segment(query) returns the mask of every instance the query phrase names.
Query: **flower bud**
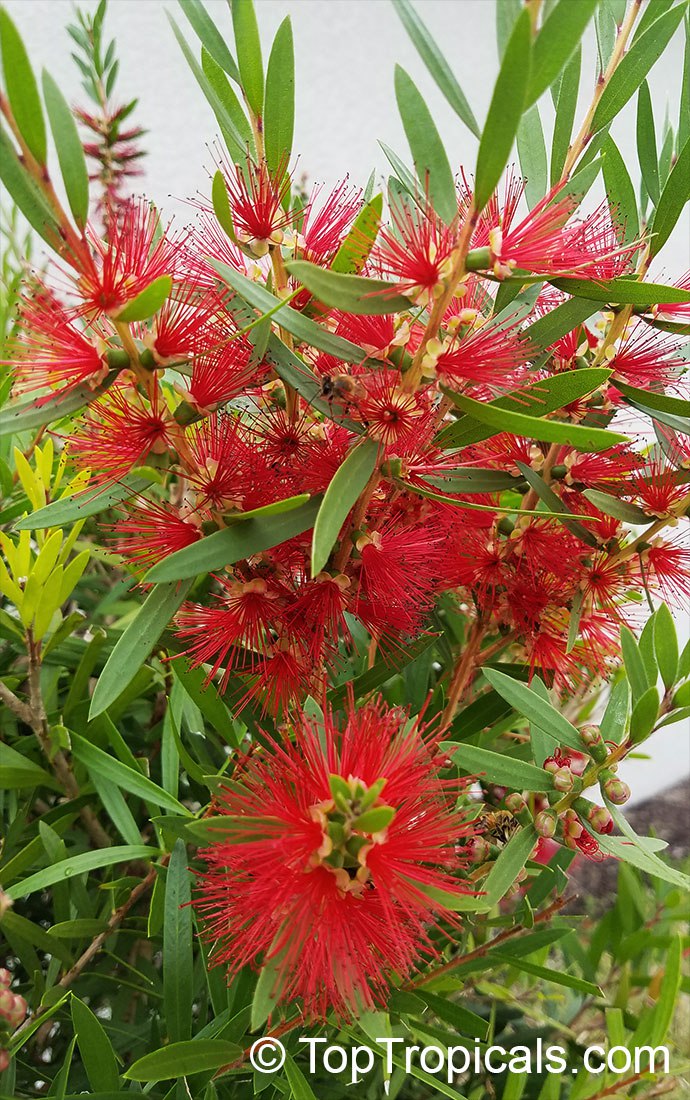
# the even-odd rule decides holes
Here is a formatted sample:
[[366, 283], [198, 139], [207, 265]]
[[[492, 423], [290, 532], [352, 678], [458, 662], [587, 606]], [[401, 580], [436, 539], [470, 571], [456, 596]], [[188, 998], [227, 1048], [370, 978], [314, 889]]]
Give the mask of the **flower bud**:
[[614, 825], [613, 817], [607, 808], [599, 806], [592, 806], [587, 815], [587, 820], [595, 831], [600, 834], [608, 834], [612, 832]]
[[588, 724], [580, 727], [580, 735], [585, 745], [589, 748], [593, 747], [595, 745], [602, 743], [602, 737], [599, 725], [594, 724]]
[[574, 782], [574, 775], [569, 767], [559, 767], [553, 774], [553, 781], [554, 789], [562, 793], [568, 793], [573, 790]]
[[580, 837], [584, 831], [584, 827], [574, 811], [568, 810], [563, 816], [562, 820], [564, 836], [576, 839]]
[[0, 1073], [4, 1072], [9, 1066], [10, 1062], [10, 1055], [8, 1051], [3, 1049], [4, 1050], [0, 1050]]
[[508, 811], [514, 815], [518, 815], [527, 809], [527, 804], [521, 794], [517, 793], [512, 793], [505, 798], [505, 805]]
[[0, 988], [10, 988], [12, 980], [12, 975], [10, 971], [5, 968], [0, 968]]
[[13, 997], [13, 1005], [7, 1018], [9, 1023], [12, 1028], [18, 1027], [24, 1020], [26, 1016], [28, 1007], [26, 1000], [18, 994]]
[[534, 820], [534, 825], [537, 832], [540, 836], [548, 839], [554, 836], [557, 824], [557, 820], [554, 814], [547, 811], [541, 811], [536, 816]]
[[467, 846], [466, 850], [472, 863], [484, 863], [490, 858], [490, 844], [484, 837], [478, 836], [471, 839]]
[[609, 778], [604, 781], [602, 789], [606, 798], [615, 805], [621, 805], [627, 802], [631, 794], [628, 784], [621, 780], [614, 778]]
[[9, 989], [4, 989], [0, 990], [0, 1018], [3, 1018], [8, 1021], [14, 1007], [14, 996]]

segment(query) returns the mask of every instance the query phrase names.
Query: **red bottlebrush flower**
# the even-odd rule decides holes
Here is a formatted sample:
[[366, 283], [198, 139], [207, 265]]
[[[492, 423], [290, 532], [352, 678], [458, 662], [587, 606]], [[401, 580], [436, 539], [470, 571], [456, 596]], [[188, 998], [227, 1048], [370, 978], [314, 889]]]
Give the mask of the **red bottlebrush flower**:
[[344, 612], [349, 609], [351, 579], [343, 574], [333, 576], [324, 572], [305, 584], [298, 597], [289, 607], [285, 616], [288, 630], [297, 636], [315, 665], [324, 657], [327, 648], [333, 653], [337, 652], [337, 643], [340, 638], [349, 638], [350, 632]]
[[186, 437], [189, 455], [185, 457], [185, 473], [198, 495], [198, 504], [219, 511], [242, 510], [245, 494], [247, 490], [246, 471], [251, 461], [252, 450], [249, 434], [239, 417], [216, 413], [191, 427]]
[[184, 278], [189, 280], [197, 287], [215, 290], [219, 280], [218, 272], [207, 262], [211, 259], [228, 265], [249, 276], [252, 272], [253, 263], [227, 235], [220, 225], [213, 210], [202, 205], [200, 208], [198, 228], [191, 236], [189, 244], [181, 258], [184, 269]]
[[[341, 314], [336, 327], [336, 333], [363, 348], [369, 358], [386, 359], [396, 336], [395, 318], [392, 314], [370, 315]], [[338, 360], [332, 360], [328, 369], [335, 369], [338, 365]]]
[[442, 572], [445, 538], [439, 523], [399, 526], [394, 519], [384, 523], [378, 531], [362, 536], [357, 545], [361, 557], [359, 598], [354, 609], [356, 615], [376, 633], [389, 628], [414, 632], [429, 609]]
[[363, 377], [361, 383], [362, 396], [357, 399], [357, 411], [370, 437], [380, 441], [384, 448], [393, 450], [399, 454], [414, 443], [430, 410], [429, 398], [423, 389], [412, 393], [402, 390], [400, 372], [382, 370]]
[[630, 477], [642, 464], [641, 456], [630, 450], [626, 443], [601, 452], [591, 453], [572, 452], [566, 456], [562, 464], [564, 471], [564, 480], [566, 485], [584, 486], [588, 488], [599, 487], [610, 490], [615, 487], [622, 490], [629, 485]]
[[646, 513], [662, 518], [671, 518], [677, 515], [676, 508], [688, 495], [688, 485], [679, 480], [678, 473], [674, 467], [666, 463], [662, 457], [652, 459], [632, 476], [627, 487], [627, 492], [633, 494], [637, 502]]
[[144, 335], [144, 343], [151, 348], [158, 364], [165, 366], [177, 360], [189, 358], [195, 353], [213, 349], [228, 336], [220, 322], [226, 320], [227, 313], [219, 296], [212, 291], [189, 285], [174, 289], [173, 294], [166, 300], [154, 319], [152, 330]]
[[605, 608], [613, 616], [620, 616], [619, 606], [631, 588], [639, 589], [640, 576], [633, 559], [622, 560], [601, 551], [593, 557], [590, 564], [585, 566], [583, 589], [585, 597], [591, 597], [599, 608]]
[[444, 224], [427, 202], [422, 210], [412, 210], [402, 203], [391, 208], [392, 227], [381, 230], [372, 258], [373, 263], [379, 264], [386, 276], [395, 281], [398, 292], [409, 294], [414, 299], [428, 298], [447, 273], [454, 244], [455, 236], [454, 230]]
[[126, 517], [116, 523], [115, 532], [118, 537], [117, 551], [138, 568], [148, 569], [162, 558], [198, 541], [202, 537], [198, 524], [183, 516], [182, 511], [167, 504], [154, 502], [141, 498], [135, 506], [128, 506]]
[[[465, 334], [458, 334], [441, 353], [435, 366], [439, 376], [451, 384], [470, 382], [506, 388], [517, 381], [517, 375], [525, 366], [530, 354], [530, 347], [527, 341], [521, 336], [517, 325], [509, 326], [488, 323]], [[458, 319], [463, 320], [461, 312]]]
[[206, 413], [214, 411], [220, 406], [238, 395], [255, 381], [257, 374], [264, 374], [261, 366], [251, 361], [252, 348], [244, 338], [234, 339], [228, 336], [222, 346], [214, 351], [205, 351], [195, 356], [192, 369], [192, 376], [185, 399], [196, 408]]
[[358, 189], [350, 188], [346, 179], [334, 187], [316, 209], [316, 202], [322, 188], [318, 185], [313, 189], [298, 236], [298, 244], [304, 259], [319, 264], [329, 266], [362, 205], [362, 192]]
[[266, 254], [270, 243], [279, 243], [282, 239], [282, 231], [291, 224], [292, 214], [283, 208], [283, 200], [289, 195], [291, 184], [290, 176], [286, 173], [286, 164], [282, 163], [272, 173], [263, 159], [258, 166], [248, 160], [246, 166], [222, 164], [223, 173], [227, 187], [234, 226], [239, 239], [246, 242], [258, 256]]
[[576, 206], [575, 200], [569, 195], [558, 196], [558, 189], [552, 189], [515, 228], [498, 225], [490, 230], [488, 247], [491, 255], [491, 265], [497, 278], [509, 277], [515, 268], [549, 276], [575, 274], [597, 278], [611, 278], [621, 274], [629, 265], [631, 256], [638, 250], [638, 243], [622, 246], [618, 240], [607, 203], [603, 203], [599, 208], [583, 220], [567, 224]]
[[68, 439], [71, 460], [80, 467], [91, 469], [94, 484], [117, 480], [123, 477], [135, 466], [141, 463], [151, 454], [162, 454], [174, 447], [177, 426], [169, 414], [162, 394], [157, 387], [152, 388], [151, 400], [147, 403], [135, 387], [127, 383], [118, 383], [91, 406], [88, 414], [82, 421], [82, 429]]
[[686, 361], [678, 356], [683, 341], [653, 329], [640, 321], [615, 352], [608, 365], [613, 369], [612, 386], [617, 376], [632, 386], [652, 389], [658, 392], [662, 386], [669, 386], [678, 382], [686, 367]]
[[299, 1001], [307, 1018], [324, 1020], [331, 1010], [342, 1020], [385, 1003], [393, 975], [406, 977], [422, 958], [434, 959], [439, 952], [428, 931], [443, 918], [455, 923], [458, 918], [431, 895], [438, 890], [457, 898], [467, 891], [451, 873], [461, 866], [456, 840], [468, 834], [469, 827], [455, 808], [459, 783], [440, 779], [442, 760], [433, 737], [403, 712], [372, 703], [350, 713], [341, 734], [328, 712], [321, 727], [304, 715], [295, 722], [294, 737], [251, 755], [231, 788], [221, 792], [216, 810], [227, 818], [227, 835], [202, 853], [208, 869], [199, 876], [200, 893], [193, 904], [204, 921], [212, 965], [226, 965], [231, 976], [247, 965], [270, 965], [276, 970], [275, 997], [284, 1005]]
[[[690, 318], [690, 302], [682, 302], [684, 303], [666, 304], [659, 305], [657, 309], [658, 314], [666, 320], [675, 321], [682, 323], [686, 323]], [[674, 285], [678, 288], [690, 292], [690, 271], [687, 271]]]
[[103, 240], [91, 229], [89, 233], [93, 254], [88, 264], [83, 264], [76, 288], [84, 300], [83, 313], [93, 310], [115, 316], [128, 303], [156, 279], [164, 275], [174, 275], [179, 264], [181, 244], [180, 238], [172, 238], [164, 232], [160, 235], [160, 217], [153, 207], [145, 200], [130, 200], [121, 207], [119, 222], [110, 224], [108, 241]]
[[686, 601], [690, 596], [690, 547], [676, 540], [665, 542], [660, 539], [655, 539], [652, 545], [643, 551], [640, 558], [646, 578], [658, 586], [666, 602], [674, 604], [681, 598]]
[[[511, 167], [504, 178], [502, 202], [497, 189], [480, 215], [472, 235], [471, 244], [472, 248], [481, 248], [489, 245], [489, 233], [497, 226], [501, 226], [504, 230], [508, 230], [513, 221], [524, 192], [524, 181], [516, 175]], [[459, 215], [461, 220], [465, 220], [469, 212], [473, 198], [473, 190], [466, 177], [464, 170], [461, 170], [461, 182], [458, 192]]]
[[187, 644], [184, 653], [193, 668], [206, 663], [211, 666], [205, 682], [209, 683], [221, 666], [226, 665], [221, 682], [221, 690], [226, 688], [239, 652], [248, 660], [250, 669], [254, 669], [271, 649], [274, 635], [273, 631], [280, 614], [280, 590], [259, 577], [246, 582], [220, 577], [215, 577], [223, 590], [210, 607], [197, 604], [186, 604], [176, 618], [177, 636]]
[[23, 299], [19, 311], [20, 335], [11, 347], [12, 359], [3, 361], [1, 365], [15, 368], [15, 389], [20, 392], [29, 392], [47, 387], [63, 387], [65, 392], [83, 383], [94, 388], [103, 381], [109, 369], [104, 357], [106, 345], [96, 331], [90, 339], [74, 322], [73, 317], [46, 287], [37, 287], [34, 297]]

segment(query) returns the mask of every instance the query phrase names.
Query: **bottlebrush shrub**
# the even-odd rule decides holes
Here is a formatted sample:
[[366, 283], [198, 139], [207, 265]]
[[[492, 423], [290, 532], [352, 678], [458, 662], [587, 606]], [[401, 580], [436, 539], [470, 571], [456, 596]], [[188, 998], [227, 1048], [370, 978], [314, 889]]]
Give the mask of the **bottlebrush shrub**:
[[[0, 994], [2, 1095], [122, 1095], [244, 1097], [251, 1086], [250, 1045], [267, 1029], [283, 1037], [289, 1055], [282, 1073], [253, 1075], [254, 1090], [303, 1098], [347, 1094], [348, 1072], [310, 1074], [300, 1033], [351, 1045], [393, 1036], [413, 1044], [534, 1047], [547, 1032], [564, 1042], [574, 1066], [591, 1038], [631, 1047], [666, 1036], [682, 979], [678, 929], [687, 877], [659, 856], [660, 841], [635, 835], [619, 808], [631, 793], [616, 768], [658, 729], [690, 714], [690, 647], [679, 653], [671, 610], [689, 605], [690, 418], [685, 350], [690, 321], [690, 276], [663, 280], [658, 258], [688, 200], [690, 100], [657, 152], [647, 74], [687, 15], [687, 3], [500, 3], [500, 70], [482, 129], [446, 61], [408, 0], [395, 6], [430, 75], [480, 146], [464, 168], [445, 149], [430, 109], [409, 74], [396, 68], [395, 92], [412, 162], [383, 147], [393, 172], [385, 181], [298, 190], [293, 175], [293, 44], [289, 17], [280, 25], [264, 67], [252, 0], [231, 0], [231, 29], [197, 2], [182, 2], [190, 28], [171, 27], [212, 109], [224, 144], [190, 227], [172, 226], [149, 200], [124, 194], [142, 131], [119, 129], [130, 109], [113, 106], [114, 48], [103, 39], [104, 4], [71, 27], [86, 88], [100, 114], [72, 108], [46, 72], [39, 90], [17, 28], [2, 11], [1, 177], [12, 200], [56, 258], [23, 274], [7, 253], [3, 398], [2, 669], [2, 929], [8, 944]], [[478, 1064], [447, 1081], [397, 1054], [366, 1072], [368, 1095], [577, 1098], [659, 1094], [659, 1072], [544, 1075], [522, 1063], [501, 1077]], [[561, 916], [572, 859], [620, 862], [617, 906], [595, 927]], [[610, 130], [617, 113], [637, 97], [641, 201]], [[599, 67], [591, 106], [574, 125], [582, 37], [597, 34]], [[550, 163], [541, 127], [550, 88], [556, 105]], [[583, 202], [603, 172], [605, 198]], [[50, 129], [62, 183], [46, 155]], [[87, 156], [99, 164], [90, 201]], [[74, 116], [100, 137], [82, 142]]]

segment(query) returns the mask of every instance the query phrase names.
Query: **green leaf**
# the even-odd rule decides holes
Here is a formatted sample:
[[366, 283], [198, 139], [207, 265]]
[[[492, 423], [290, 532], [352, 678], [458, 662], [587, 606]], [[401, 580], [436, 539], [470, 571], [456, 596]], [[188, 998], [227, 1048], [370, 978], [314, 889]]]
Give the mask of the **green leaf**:
[[378, 658], [372, 667], [350, 681], [340, 684], [329, 691], [327, 697], [329, 704], [335, 709], [339, 708], [345, 701], [351, 688], [355, 700], [362, 698], [386, 683], [428, 650], [438, 639], [438, 634], [428, 634], [422, 636], [410, 645], [401, 648], [393, 653]]
[[643, 658], [634, 635], [625, 624], [621, 629], [620, 634], [621, 648], [627, 677], [632, 691], [633, 704], [634, 706], [651, 685], [649, 679]]
[[559, 84], [552, 140], [551, 155], [550, 182], [552, 187], [560, 180], [571, 140], [572, 131], [577, 105], [581, 71], [581, 47], [578, 47], [564, 70]]
[[43, 398], [25, 401], [9, 402], [0, 410], [0, 438], [11, 436], [17, 433], [36, 429], [45, 425], [72, 415], [85, 405], [90, 403], [107, 390], [117, 378], [119, 371], [113, 369], [98, 387], [92, 388], [85, 385], [75, 387], [67, 392], [59, 392], [47, 399]]
[[248, 156], [255, 157], [256, 146], [250, 123], [240, 102], [225, 73], [203, 46], [201, 52], [201, 61], [202, 79], [198, 74], [198, 66], [194, 65], [193, 70], [216, 117], [224, 140], [234, 162], [245, 170]]
[[58, 223], [54, 213], [35, 182], [22, 165], [3, 127], [0, 124], [0, 178], [13, 201], [35, 231], [56, 251], [61, 251], [62, 245]]
[[[347, 340], [332, 333], [324, 326], [320, 325], [284, 303], [267, 290], [232, 267], [216, 260], [207, 260], [223, 281], [240, 295], [249, 305], [266, 313], [272, 311], [277, 323], [300, 341], [347, 362], [360, 364], [366, 355], [363, 349]], [[291, 270], [296, 264], [292, 263], [287, 265]], [[339, 278], [349, 278], [352, 276], [335, 276]]]
[[589, 280], [573, 278], [561, 278], [549, 280], [553, 285], [569, 294], [595, 301], [613, 304], [631, 304], [638, 307], [647, 307], [658, 304], [669, 304], [690, 302], [690, 292], [681, 289], [660, 284], [640, 282], [628, 277], [622, 277], [609, 280]]
[[0, 45], [7, 95], [16, 126], [30, 151], [41, 166], [45, 166], [47, 158], [47, 139], [42, 107], [35, 77], [23, 42], [15, 25], [5, 9], [0, 9]]
[[659, 669], [665, 687], [668, 691], [676, 681], [679, 664], [679, 651], [676, 627], [673, 617], [666, 604], [661, 604], [657, 609], [654, 626], [654, 639], [655, 651]]
[[260, 117], [263, 113], [264, 82], [260, 38], [253, 0], [231, 0], [231, 8], [235, 41], [242, 87], [248, 102], [255, 116]]
[[13, 901], [78, 875], [117, 864], [138, 860], [152, 859], [159, 855], [158, 849], [144, 845], [126, 845], [110, 847], [82, 853], [54, 863], [6, 889], [5, 893]]
[[135, 617], [129, 624], [118, 640], [97, 682], [91, 702], [89, 717], [93, 718], [102, 713], [115, 701], [130, 684], [156, 645], [161, 635], [182, 603], [190, 586], [191, 582], [181, 585], [175, 583], [159, 585], [149, 594]]
[[661, 194], [651, 227], [652, 238], [650, 249], [651, 256], [657, 255], [672, 233], [686, 204], [690, 199], [690, 138], [680, 152]]
[[356, 274], [362, 269], [368, 258], [379, 231], [383, 206], [383, 195], [379, 194], [370, 199], [360, 210], [347, 235], [341, 244], [331, 264], [331, 270], [345, 274]]
[[232, 741], [234, 737], [234, 729], [231, 716], [213, 683], [204, 686], [205, 674], [203, 667], [192, 668], [182, 659], [177, 659], [170, 663], [175, 677], [179, 681], [187, 695], [198, 708], [211, 727], [221, 732], [223, 736], [227, 733]]
[[548, 172], [546, 146], [538, 107], [534, 105], [523, 116], [517, 129], [517, 145], [522, 175], [525, 179], [525, 193], [530, 208], [534, 207], [544, 196], [547, 188]]
[[395, 92], [398, 108], [413, 159], [422, 194], [428, 189], [429, 198], [435, 211], [443, 221], [450, 225], [457, 217], [458, 209], [455, 183], [447, 155], [430, 111], [416, 86], [407, 73], [397, 64], [395, 70]]
[[59, 790], [61, 785], [56, 782], [53, 776], [25, 756], [5, 743], [0, 741], [0, 789], [5, 790], [45, 786], [51, 789]]
[[600, 725], [602, 737], [605, 741], [612, 741], [619, 745], [626, 733], [630, 702], [630, 688], [627, 680], [624, 676], [613, 687]]
[[116, 1058], [110, 1041], [101, 1023], [88, 1006], [73, 994], [71, 1000], [71, 1015], [83, 1066], [93, 1093], [113, 1091], [119, 1091], [119, 1076]]
[[646, 413], [684, 433], [690, 433], [690, 401], [660, 393], [640, 389], [616, 379], [615, 385], [633, 407]]
[[214, 60], [236, 83], [240, 84], [240, 74], [235, 61], [222, 35], [209, 15], [201, 0], [177, 0], [180, 6], [207, 52]]
[[542, 980], [568, 988], [574, 989], [591, 997], [603, 997], [602, 991], [597, 985], [575, 976], [551, 967], [540, 966], [526, 959], [518, 958], [508, 953], [497, 950], [492, 950], [491, 959], [499, 964], [509, 965], [522, 972], [529, 974]]
[[[575, 425], [569, 422], [548, 420], [528, 413], [510, 411], [496, 402], [486, 403], [456, 393], [452, 400], [459, 408], [470, 415], [473, 419], [494, 429], [494, 434], [506, 432], [549, 442], [563, 443], [573, 448], [584, 452], [605, 450], [618, 443], [627, 441], [627, 437], [615, 432], [583, 425]], [[448, 442], [448, 436], [444, 436], [444, 443]]]
[[672, 8], [658, 19], [634, 42], [613, 73], [604, 89], [594, 114], [590, 129], [593, 135], [613, 120], [640, 86], [655, 63], [663, 53], [686, 11], [686, 5], [681, 4]]
[[49, 74], [44, 70], [42, 80], [44, 98], [49, 121], [56, 148], [65, 190], [71, 211], [79, 228], [85, 227], [88, 216], [89, 204], [89, 182], [85, 155], [74, 117], [69, 106], [58, 86]]
[[533, 689], [498, 670], [485, 667], [481, 669], [485, 678], [489, 683], [514, 709], [532, 722], [559, 743], [580, 752], [588, 752], [577, 729], [557, 710]]
[[[527, 436], [532, 435], [532, 427], [537, 418], [562, 408], [604, 384], [610, 375], [608, 370], [601, 368], [584, 368], [580, 370], [565, 372], [524, 387], [514, 394], [504, 395], [484, 407], [493, 410], [514, 411], [532, 421]], [[463, 416], [453, 424], [444, 428], [435, 440], [442, 447], [464, 447], [484, 439], [495, 433], [487, 430], [479, 419], [472, 416]]]
[[659, 695], [656, 687], [652, 686], [643, 693], [634, 706], [631, 718], [629, 735], [632, 743], [638, 744], [645, 740], [652, 732], [659, 712]]
[[584, 543], [595, 548], [599, 546], [597, 538], [581, 523], [576, 520], [570, 519], [568, 511], [562, 500], [546, 482], [542, 476], [530, 467], [518, 460], [517, 465], [530, 486], [553, 513], [564, 518], [560, 520], [566, 528]]
[[120, 310], [115, 319], [119, 322], [132, 322], [146, 320], [159, 310], [172, 291], [172, 276], [164, 275], [157, 278], [132, 299], [127, 305]]
[[311, 556], [311, 575], [315, 578], [325, 566], [347, 516], [370, 479], [379, 457], [379, 442], [372, 439], [365, 439], [356, 445], [349, 453], [327, 487], [314, 523]]
[[163, 938], [163, 992], [166, 1024], [169, 1039], [172, 1044], [190, 1039], [192, 1027], [193, 977], [193, 953], [191, 895], [191, 877], [188, 869], [186, 847], [182, 840], [178, 839], [175, 843], [168, 868], [166, 879]]
[[[239, 514], [237, 522], [222, 530], [215, 532], [192, 545], [174, 553], [155, 565], [145, 577], [157, 584], [196, 576], [201, 573], [211, 572], [269, 549], [311, 528], [318, 512], [321, 498], [317, 497], [287, 512], [242, 520]], [[174, 613], [184, 597], [184, 592], [173, 612]], [[176, 585], [170, 584], [166, 588], [176, 590]]]
[[541, 348], [548, 348], [579, 325], [583, 323], [600, 310], [600, 304], [579, 297], [568, 299], [524, 329], [522, 335], [529, 344]]
[[452, 758], [458, 767], [468, 774], [486, 777], [488, 781], [516, 790], [535, 791], [543, 792], [553, 790], [553, 776], [539, 767], [511, 756], [498, 753], [468, 744], [457, 744], [453, 742], [443, 742], [442, 747]]
[[469, 1036], [486, 1041], [489, 1025], [489, 1021], [469, 1010], [457, 1002], [430, 992], [422, 987], [415, 990], [414, 996], [420, 998], [439, 1018], [452, 1025], [458, 1035]]
[[526, 106], [530, 107], [554, 82], [572, 57], [593, 14], [599, 0], [578, 0], [577, 4], [569, 0], [560, 0], [550, 11], [537, 36], [533, 47], [531, 72], [526, 97]]
[[225, 1041], [216, 1039], [196, 1038], [192, 1040], [171, 1043], [136, 1060], [123, 1075], [126, 1079], [141, 1082], [154, 1082], [185, 1077], [204, 1071], [214, 1070], [238, 1060], [242, 1055], [241, 1047]]
[[54, 501], [17, 521], [14, 525], [14, 530], [35, 530], [66, 526], [108, 509], [114, 505], [139, 493], [151, 484], [151, 478], [132, 475], [128, 475], [113, 486], [90, 488]]
[[584, 490], [584, 496], [602, 512], [627, 523], [638, 525], [646, 525], [652, 522], [656, 517], [647, 515], [642, 509], [635, 505], [618, 498], [597, 490]]
[[476, 137], [480, 138], [480, 129], [464, 94], [445, 58], [425, 25], [413, 7], [409, 0], [394, 0], [396, 11], [424, 63], [432, 77], [454, 111]]
[[304, 261], [291, 261], [286, 264], [287, 271], [307, 288], [316, 298], [327, 306], [358, 315], [379, 315], [395, 313], [409, 309], [411, 305], [409, 298], [395, 292], [395, 284], [381, 280], [321, 269], [317, 265]]
[[295, 87], [295, 71], [293, 37], [290, 17], [286, 16], [278, 29], [272, 47], [267, 67], [264, 118], [265, 153], [267, 164], [271, 172], [276, 172], [282, 164], [285, 169], [291, 153], [294, 133]]
[[639, 238], [639, 224], [635, 191], [623, 158], [613, 140], [609, 136], [603, 147], [604, 154], [603, 169], [604, 181], [612, 220], [616, 228], [620, 244], [632, 243]]
[[284, 1065], [285, 1073], [290, 1089], [290, 1094], [293, 1100], [318, 1100], [315, 1094], [301, 1070], [290, 1055], [287, 1053]]
[[524, 108], [530, 77], [532, 43], [530, 13], [524, 10], [516, 21], [506, 48], [481, 138], [477, 162], [474, 200], [477, 211], [481, 211], [490, 199], [498, 183], [509, 157]]
[[484, 896], [479, 898], [483, 908], [490, 909], [502, 899], [513, 884], [522, 870], [538, 840], [534, 826], [520, 828], [510, 839], [502, 850], [483, 884]]
[[263, 1025], [276, 1006], [278, 995], [277, 982], [278, 960], [273, 957], [269, 962], [264, 964], [260, 972], [256, 985], [252, 1002], [251, 1013], [251, 1030], [256, 1031]]
[[651, 1040], [651, 1044], [656, 1047], [664, 1041], [672, 1022], [678, 1006], [678, 998], [683, 974], [682, 966], [684, 947], [683, 939], [680, 934], [675, 934], [672, 939], [670, 947], [665, 956], [663, 976], [659, 993], [654, 1010]]
[[642, 179], [654, 206], [658, 204], [660, 193], [660, 186], [654, 117], [649, 85], [645, 79], [641, 85], [638, 95], [637, 118], [637, 150]]
[[118, 760], [75, 733], [71, 735], [73, 754], [86, 767], [87, 771], [96, 773], [118, 787], [171, 812], [188, 816], [190, 812], [175, 798], [149, 779], [137, 768], [133, 768]]

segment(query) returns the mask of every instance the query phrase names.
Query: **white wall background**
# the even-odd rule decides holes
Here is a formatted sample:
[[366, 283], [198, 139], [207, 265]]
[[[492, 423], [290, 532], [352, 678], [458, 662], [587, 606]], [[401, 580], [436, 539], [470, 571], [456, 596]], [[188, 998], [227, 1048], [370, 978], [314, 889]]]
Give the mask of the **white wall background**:
[[[377, 143], [378, 138], [410, 160], [393, 93], [393, 68], [396, 61], [409, 71], [430, 105], [454, 167], [474, 167], [477, 143], [437, 91], [388, 0], [256, 0], [265, 58], [276, 29], [287, 13], [292, 19], [296, 48], [297, 98], [295, 149], [300, 155], [299, 168], [312, 180], [332, 185], [349, 173], [353, 183], [364, 185], [373, 167], [383, 175], [387, 163]], [[183, 222], [190, 220], [190, 208], [184, 200], [209, 189], [210, 144], [217, 135], [215, 120], [178, 47], [165, 15], [169, 10], [196, 47], [197, 40], [175, 0], [110, 0], [105, 30], [117, 38], [120, 61], [119, 86], [122, 98], [139, 97], [135, 120], [147, 128], [145, 174], [137, 184], [166, 213], [173, 213]], [[417, 9], [446, 54], [481, 125], [485, 116], [497, 69], [494, 0], [416, 0]], [[71, 102], [86, 102], [70, 54], [71, 41], [64, 28], [73, 17], [72, 0], [5, 0], [7, 9], [21, 30], [35, 68], [47, 67]], [[621, 771], [639, 800], [690, 773], [690, 729], [679, 723], [661, 732], [652, 742], [653, 761], [629, 761]], [[679, 31], [650, 78], [658, 138], [667, 112], [676, 124], [683, 63], [683, 35]], [[653, 276], [677, 277], [690, 266], [690, 215], [687, 208], [674, 236], [661, 253]], [[635, 183], [638, 179], [634, 104], [628, 105], [612, 131]], [[586, 34], [578, 119], [582, 118], [593, 88], [596, 47], [592, 24]], [[205, 0], [217, 24], [230, 34], [230, 17], [226, 0]], [[550, 144], [551, 111], [547, 96], [542, 99], [544, 127]], [[680, 633], [687, 638], [689, 614], [686, 608], [678, 614]], [[82, 0], [83, 8], [94, 8], [97, 0]]]

